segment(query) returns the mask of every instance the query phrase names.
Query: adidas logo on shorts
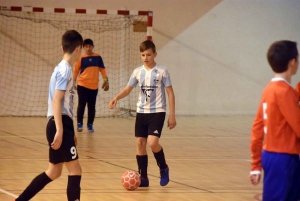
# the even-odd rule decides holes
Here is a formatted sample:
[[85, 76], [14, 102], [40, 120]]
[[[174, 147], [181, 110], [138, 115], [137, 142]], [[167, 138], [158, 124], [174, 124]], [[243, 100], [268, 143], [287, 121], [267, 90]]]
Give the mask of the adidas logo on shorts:
[[157, 134], [158, 134], [160, 133], [156, 130], [152, 133]]

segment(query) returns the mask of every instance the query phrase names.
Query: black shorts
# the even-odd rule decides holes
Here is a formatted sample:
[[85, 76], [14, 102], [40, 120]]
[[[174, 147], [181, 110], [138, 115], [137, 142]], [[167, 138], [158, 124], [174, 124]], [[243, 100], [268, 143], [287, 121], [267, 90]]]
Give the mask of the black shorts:
[[61, 147], [57, 150], [52, 149], [51, 147], [51, 143], [53, 142], [55, 134], [56, 134], [56, 128], [55, 124], [54, 117], [50, 118], [47, 125], [46, 132], [49, 148], [49, 162], [55, 164], [57, 164], [63, 162], [70, 162], [70, 161], [78, 159], [78, 155], [74, 139], [75, 132], [74, 131], [73, 121], [69, 116], [63, 115], [62, 114], [63, 133], [63, 137]]
[[135, 136], [138, 137], [142, 137], [147, 138], [149, 134], [150, 135], [156, 136], [160, 138], [164, 123], [166, 113], [165, 112], [162, 112], [158, 113], [138, 113], [136, 114], [135, 131]]

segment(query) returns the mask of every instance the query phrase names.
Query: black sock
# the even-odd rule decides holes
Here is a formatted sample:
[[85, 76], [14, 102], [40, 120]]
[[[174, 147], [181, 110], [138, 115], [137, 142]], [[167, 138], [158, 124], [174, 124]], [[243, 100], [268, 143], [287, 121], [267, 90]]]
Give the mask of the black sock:
[[166, 163], [165, 156], [163, 151], [163, 147], [159, 152], [155, 153], [153, 152], [155, 158], [157, 162], [157, 166], [158, 165], [160, 169], [164, 169], [168, 167]]
[[139, 175], [140, 174], [142, 178], [147, 179], [148, 179], [147, 173], [148, 159], [148, 155], [136, 155], [137, 162], [139, 171]]
[[81, 179], [81, 175], [70, 175], [68, 176], [68, 180], [67, 193], [68, 201], [80, 201], [80, 189], [81, 191], [80, 185]]
[[35, 177], [29, 185], [23, 192], [16, 200], [17, 201], [27, 201], [31, 199], [33, 197], [40, 191], [49, 183], [52, 181], [46, 174], [45, 172], [44, 172], [39, 175]]

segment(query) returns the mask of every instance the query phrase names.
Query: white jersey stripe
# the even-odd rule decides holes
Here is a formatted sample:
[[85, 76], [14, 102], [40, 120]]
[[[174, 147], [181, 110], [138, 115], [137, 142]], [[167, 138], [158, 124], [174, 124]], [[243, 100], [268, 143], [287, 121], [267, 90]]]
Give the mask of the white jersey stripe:
[[[136, 106], [138, 106], [138, 109], [139, 107], [141, 111], [139, 112], [144, 113], [144, 109], [143, 105], [147, 105], [146, 104], [147, 99], [146, 96], [141, 96], [140, 104]], [[142, 83], [140, 86], [143, 85], [145, 85], [145, 75], [146, 73], [144, 69], [140, 69], [142, 70], [138, 73], [140, 74], [139, 78], [139, 82]]]

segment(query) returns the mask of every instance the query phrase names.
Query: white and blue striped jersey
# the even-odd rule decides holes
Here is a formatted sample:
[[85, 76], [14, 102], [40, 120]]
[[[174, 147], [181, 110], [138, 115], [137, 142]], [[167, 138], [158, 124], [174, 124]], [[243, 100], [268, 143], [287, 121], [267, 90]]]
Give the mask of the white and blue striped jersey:
[[137, 104], [137, 113], [151, 113], [166, 112], [166, 102], [165, 87], [171, 86], [171, 80], [167, 68], [161, 66], [157, 64], [155, 67], [150, 70], [145, 69], [145, 67], [141, 66], [135, 69], [132, 74], [127, 85], [135, 88], [138, 83], [140, 88], [139, 96]]
[[67, 115], [73, 118], [73, 103], [74, 89], [73, 72], [72, 68], [68, 62], [64, 60], [62, 60], [55, 68], [50, 80], [49, 89], [48, 106], [48, 110], [47, 117], [49, 118], [53, 116], [54, 116], [52, 105], [55, 90], [61, 90], [65, 91], [65, 93], [61, 103], [62, 105], [62, 113], [63, 115]]

